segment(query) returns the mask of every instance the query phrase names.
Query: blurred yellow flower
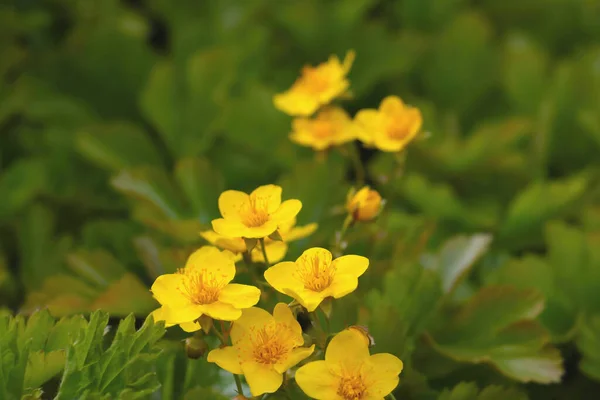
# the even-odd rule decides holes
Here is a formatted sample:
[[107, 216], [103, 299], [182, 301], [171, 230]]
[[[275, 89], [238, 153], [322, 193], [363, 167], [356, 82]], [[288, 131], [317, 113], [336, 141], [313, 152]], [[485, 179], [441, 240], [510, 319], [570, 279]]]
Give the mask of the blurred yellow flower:
[[370, 189], [367, 185], [357, 192], [353, 189], [348, 193], [346, 207], [347, 211], [355, 221], [369, 221], [378, 216], [383, 204], [381, 196], [377, 191]]
[[152, 285], [151, 290], [154, 296], [162, 307], [155, 311], [153, 315], [155, 320], [164, 320], [167, 326], [180, 324], [183, 329], [189, 331], [199, 330], [199, 325], [195, 321], [203, 315], [220, 320], [232, 321], [238, 319], [242, 313], [241, 309], [252, 307], [258, 302], [260, 295], [260, 290], [253, 286], [230, 283], [235, 275], [234, 255], [228, 251], [221, 251], [215, 247], [205, 246], [194, 252], [188, 259], [184, 268], [180, 269], [174, 274], [167, 274], [159, 276]]
[[355, 290], [358, 285], [358, 279], [366, 270], [370, 261], [364, 257], [356, 255], [346, 255], [333, 260], [331, 252], [323, 248], [312, 248], [307, 250], [294, 262], [281, 262], [266, 270], [264, 274], [266, 281], [276, 290], [292, 297], [309, 311], [314, 311], [325, 298], [329, 297], [340, 298]]
[[305, 364], [296, 371], [295, 379], [300, 388], [310, 397], [319, 400], [381, 400], [395, 389], [399, 382], [399, 375], [403, 368], [403, 362], [392, 354], [385, 353], [370, 355], [367, 343], [359, 332], [355, 330], [344, 330], [335, 336], [330, 342], [326, 349], [325, 360], [316, 361]]
[[349, 85], [349, 81], [345, 78], [351, 67], [355, 57], [355, 53], [349, 50], [342, 64], [336, 55], [331, 56], [328, 61], [315, 67], [309, 66], [305, 66], [302, 70], [301, 76], [295, 82], [290, 89], [283, 93], [274, 96], [274, 105], [280, 110], [292, 116], [309, 116], [316, 112], [321, 106], [329, 104], [335, 98], [347, 92]]
[[281, 187], [276, 185], [265, 185], [257, 188], [249, 195], [241, 191], [231, 190], [226, 191], [221, 194], [218, 201], [219, 209], [223, 218], [213, 220], [212, 225], [215, 232], [227, 238], [264, 238], [276, 231], [280, 226], [295, 218], [303, 204], [298, 200], [294, 199], [281, 202]]
[[283, 374], [289, 369], [310, 355], [314, 349], [314, 345], [310, 347], [301, 347], [304, 342], [301, 328], [287, 305], [279, 302], [275, 307], [272, 315], [262, 309], [254, 307], [244, 310], [241, 318], [234, 322], [231, 331], [231, 338], [233, 346], [212, 350], [209, 354], [207, 360], [234, 374], [244, 374], [253, 396], [259, 396], [265, 393], [273, 393], [281, 386], [283, 379]]
[[[280, 261], [285, 257], [288, 247], [287, 243], [304, 238], [310, 235], [317, 229], [318, 225], [313, 223], [303, 226], [295, 226], [296, 222], [296, 218], [280, 225], [278, 230], [283, 241], [276, 241], [269, 238], [265, 238], [266, 251], [270, 262], [273, 263]], [[211, 244], [223, 249], [228, 250], [236, 254], [236, 262], [242, 259], [240, 254], [247, 250], [246, 244], [243, 238], [228, 238], [209, 230], [201, 232], [200, 235]], [[262, 251], [258, 245], [251, 252], [251, 257], [253, 262], [264, 262]]]
[[343, 109], [336, 107], [332, 107], [321, 110], [314, 119], [304, 118], [297, 118], [292, 123], [293, 130], [289, 138], [296, 143], [305, 146], [311, 147], [315, 150], [324, 150], [330, 147], [337, 146], [357, 139], [363, 131], [357, 128], [355, 124]]
[[421, 128], [422, 124], [422, 116], [419, 109], [405, 105], [399, 97], [395, 96], [388, 96], [382, 101], [378, 110], [372, 109], [360, 110], [354, 118], [359, 128], [364, 132], [360, 138], [366, 145], [375, 147], [382, 151], [391, 152], [397, 152], [403, 149], [417, 134]]

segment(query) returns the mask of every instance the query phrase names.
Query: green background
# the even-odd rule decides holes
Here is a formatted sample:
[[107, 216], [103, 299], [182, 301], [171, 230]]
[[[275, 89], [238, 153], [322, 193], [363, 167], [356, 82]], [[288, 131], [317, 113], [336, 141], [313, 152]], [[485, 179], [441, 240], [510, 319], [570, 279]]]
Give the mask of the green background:
[[[304, 64], [314, 65], [354, 48], [357, 56], [349, 76], [353, 97], [341, 104], [351, 113], [377, 105], [386, 95], [397, 95], [424, 112], [424, 134], [408, 147], [403, 165], [393, 155], [361, 150], [370, 183], [388, 202], [378, 222], [349, 230], [347, 252], [368, 256], [372, 263], [357, 292], [334, 304], [333, 322], [337, 329], [359, 322], [368, 325], [377, 342], [373, 352], [393, 352], [406, 362], [396, 398], [460, 400], [588, 398], [600, 389], [600, 17], [599, 0], [392, 0], [304, 1], [231, 0], [217, 1], [168, 0], [126, 1], [26, 0], [0, 3], [0, 306], [27, 314], [47, 306], [56, 318], [105, 309], [113, 324], [133, 311], [139, 322], [158, 305], [147, 290], [156, 277], [183, 265], [188, 254], [204, 243], [197, 233], [218, 216], [217, 198], [224, 189], [252, 190], [260, 184], [280, 183], [284, 198], [299, 198], [304, 204], [298, 223], [319, 222], [319, 230], [309, 238], [292, 244], [287, 259], [292, 260], [309, 246], [329, 247], [345, 216], [338, 211], [354, 181], [352, 164], [335, 150], [323, 160], [288, 140], [291, 118], [273, 108], [272, 96], [291, 85]], [[232, 379], [204, 361], [186, 360], [181, 345], [183, 334], [173, 327], [157, 345], [164, 351], [146, 366], [157, 373], [155, 382], [134, 386], [132, 377], [88, 390], [101, 396], [130, 398], [124, 388], [135, 388], [143, 398], [163, 384], [154, 395], [167, 399], [214, 395]], [[33, 348], [38, 353], [59, 352], [55, 368], [28, 383], [54, 393], [63, 366], [68, 341]], [[87, 331], [102, 330], [102, 315], [97, 315]], [[11, 384], [5, 372], [0, 373], [0, 387]], [[270, 308], [276, 299], [273, 294], [260, 305]], [[127, 353], [133, 368], [139, 354]], [[6, 339], [9, 327], [0, 325]]]

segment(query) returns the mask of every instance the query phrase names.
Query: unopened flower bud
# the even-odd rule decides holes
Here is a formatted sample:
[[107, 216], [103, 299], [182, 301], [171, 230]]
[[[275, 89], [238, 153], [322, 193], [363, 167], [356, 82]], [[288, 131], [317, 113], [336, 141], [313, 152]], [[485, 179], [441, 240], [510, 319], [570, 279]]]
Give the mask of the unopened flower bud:
[[353, 190], [350, 191], [347, 198], [346, 209], [355, 221], [361, 221], [363, 222], [372, 220], [378, 216], [384, 204], [380, 194], [377, 191], [370, 189], [367, 185], [357, 192]]
[[196, 359], [204, 357], [209, 349], [208, 345], [204, 339], [204, 335], [199, 331], [194, 335], [190, 337], [185, 340], [185, 349], [187, 357], [192, 359]]

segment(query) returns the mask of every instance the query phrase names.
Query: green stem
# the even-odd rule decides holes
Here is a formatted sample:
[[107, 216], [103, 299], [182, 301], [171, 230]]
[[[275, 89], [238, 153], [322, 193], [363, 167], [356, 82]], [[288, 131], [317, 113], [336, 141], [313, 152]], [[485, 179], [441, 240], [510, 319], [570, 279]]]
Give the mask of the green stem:
[[351, 160], [353, 164], [355, 171], [356, 179], [356, 183], [359, 188], [363, 186], [365, 182], [365, 170], [360, 157], [359, 149], [351, 143], [350, 144], [351, 147], [349, 152]]
[[395, 396], [394, 396], [393, 392], [391, 393], [387, 396], [390, 400], [396, 400]]
[[353, 221], [353, 219], [352, 215], [348, 214], [343, 223], [342, 229], [336, 234], [336, 240], [334, 248], [334, 252], [336, 257], [338, 257], [342, 255], [342, 247], [343, 239], [348, 229], [351, 225]]
[[331, 329], [330, 322], [329, 318], [327, 314], [323, 309], [324, 308], [319, 307], [324, 316], [325, 322], [326, 333], [329, 334], [331, 333]]
[[267, 267], [268, 269], [271, 266], [267, 255], [266, 250], [264, 238], [261, 238], [260, 240], [260, 244], [264, 260]]
[[[236, 374], [231, 373], [233, 375], [236, 385], [238, 394], [244, 396], [243, 389], [240, 377]], [[224, 337], [221, 332], [217, 329], [215, 325], [213, 323], [212, 329], [215, 334], [218, 338], [223, 346], [226, 346], [226, 342]]]

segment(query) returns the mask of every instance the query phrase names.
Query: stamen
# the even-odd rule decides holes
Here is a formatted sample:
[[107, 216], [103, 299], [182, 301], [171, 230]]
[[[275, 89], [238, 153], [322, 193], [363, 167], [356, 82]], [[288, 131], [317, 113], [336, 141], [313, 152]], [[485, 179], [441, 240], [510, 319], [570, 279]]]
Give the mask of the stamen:
[[198, 305], [211, 304], [217, 301], [221, 290], [228, 283], [224, 280], [224, 276], [219, 276], [216, 274], [205, 269], [199, 270], [187, 268], [183, 268], [176, 271], [180, 274], [184, 275], [185, 277], [182, 284], [179, 288], [179, 291], [193, 303]]
[[299, 280], [303, 282], [305, 288], [317, 292], [321, 292], [330, 286], [335, 275], [336, 269], [331, 263], [331, 259], [324, 253], [317, 253], [303, 256], [297, 261], [298, 267], [296, 273]]

